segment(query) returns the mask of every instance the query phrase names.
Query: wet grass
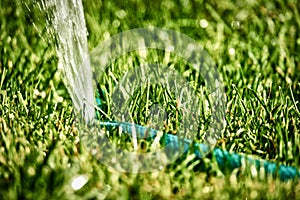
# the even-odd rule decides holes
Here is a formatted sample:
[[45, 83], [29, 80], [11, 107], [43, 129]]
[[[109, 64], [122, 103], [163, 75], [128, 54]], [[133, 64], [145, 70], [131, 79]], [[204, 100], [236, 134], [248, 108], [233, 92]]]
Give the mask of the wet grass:
[[[298, 181], [281, 182], [276, 178], [263, 178], [250, 171], [238, 169], [231, 172], [221, 171], [211, 155], [195, 164], [188, 157], [158, 172], [141, 174], [120, 173], [108, 168], [96, 159], [86, 150], [81, 142], [72, 111], [72, 103], [62, 80], [62, 74], [57, 68], [57, 58], [53, 39], [47, 35], [44, 17], [27, 1], [27, 6], [19, 2], [12, 2], [3, 0], [0, 9], [0, 145], [0, 199], [101, 199], [105, 197], [112, 199], [188, 199], [298, 199], [300, 194], [300, 186]], [[153, 26], [166, 28], [182, 32], [195, 40], [204, 47], [215, 62], [223, 77], [227, 98], [226, 119], [227, 125], [218, 141], [217, 146], [231, 151], [248, 154], [279, 163], [299, 167], [300, 149], [299, 126], [300, 116], [299, 110], [300, 90], [299, 62], [300, 42], [300, 19], [298, 2], [278, 0], [273, 2], [253, 1], [247, 3], [243, 1], [191, 1], [153, 1], [149, 2], [131, 1], [93, 1], [85, 0], [84, 4], [85, 14], [89, 34], [88, 39], [91, 50], [110, 36], [132, 28]], [[130, 106], [133, 118], [141, 124], [150, 122], [147, 114], [149, 105], [156, 102], [167, 105], [171, 119], [176, 111], [176, 101], [169, 100], [165, 101], [161, 92], [166, 92], [162, 88], [148, 87], [154, 92], [150, 99], [146, 87], [136, 93], [137, 97]], [[121, 77], [127, 66], [135, 65], [139, 61], [130, 62], [129, 55], [119, 59], [111, 69], [115, 77]], [[186, 75], [188, 80], [197, 87], [194, 77], [194, 73], [175, 58], [171, 60], [177, 70]], [[77, 177], [83, 175], [88, 180], [87, 184], [79, 190], [74, 190], [71, 183]], [[103, 79], [101, 85], [109, 94], [114, 84], [112, 74]], [[165, 57], [164, 52], [150, 53], [150, 59], [163, 62]], [[176, 120], [170, 121], [169, 132], [176, 128]], [[111, 117], [109, 99], [106, 97], [107, 114]], [[204, 166], [205, 171], [196, 169], [200, 166]]]

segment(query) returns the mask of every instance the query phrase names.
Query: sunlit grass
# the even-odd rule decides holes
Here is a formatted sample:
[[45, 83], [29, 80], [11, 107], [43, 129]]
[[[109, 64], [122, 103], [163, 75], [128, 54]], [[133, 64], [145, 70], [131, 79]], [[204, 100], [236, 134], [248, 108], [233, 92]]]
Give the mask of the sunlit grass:
[[[179, 161], [158, 172], [141, 174], [119, 173], [99, 162], [86, 150], [81, 142], [72, 111], [72, 103], [62, 81], [63, 76], [57, 69], [57, 59], [53, 39], [47, 35], [43, 15], [35, 8], [27, 1], [28, 5], [4, 0], [0, 4], [0, 135], [0, 199], [101, 199], [105, 197], [112, 199], [151, 199], [155, 198], [204, 199], [296, 199], [300, 197], [299, 181], [280, 182], [277, 178], [254, 176], [251, 171], [239, 169], [231, 172], [221, 171], [211, 155], [195, 163], [190, 156]], [[153, 26], [166, 28], [182, 32], [195, 40], [204, 47], [216, 63], [219, 70], [223, 77], [228, 100], [226, 114], [227, 125], [216, 146], [232, 151], [246, 154], [280, 163], [299, 167], [300, 149], [299, 126], [300, 116], [299, 110], [300, 90], [299, 76], [300, 28], [299, 6], [297, 1], [285, 1], [281, 0], [265, 3], [261, 1], [227, 1], [220, 3], [216, 1], [205, 2], [199, 1], [146, 1], [94, 1], [84, 0], [84, 5], [86, 21], [89, 32], [88, 41], [91, 50], [112, 35], [132, 28]], [[152, 122], [146, 115], [151, 105], [155, 103], [167, 104], [167, 92], [160, 87], [148, 86], [136, 92], [137, 97], [129, 107], [134, 120], [141, 124], [148, 124]], [[171, 57], [174, 68], [184, 75], [194, 88], [199, 88], [202, 80], [196, 80], [193, 72], [179, 58]], [[138, 59], [130, 62], [129, 55], [119, 59], [111, 69], [112, 75], [119, 79], [127, 68], [138, 64]], [[176, 128], [176, 101], [170, 97], [167, 109], [172, 120], [165, 128], [172, 133]], [[114, 84], [112, 76], [108, 74], [101, 82], [103, 88], [109, 95]], [[85, 177], [86, 184], [79, 189], [73, 189], [72, 182], [78, 177]], [[164, 52], [150, 52], [150, 59], [164, 63]], [[112, 117], [110, 99], [108, 95], [104, 100], [108, 117]], [[153, 96], [147, 96], [147, 90], [152, 90]]]

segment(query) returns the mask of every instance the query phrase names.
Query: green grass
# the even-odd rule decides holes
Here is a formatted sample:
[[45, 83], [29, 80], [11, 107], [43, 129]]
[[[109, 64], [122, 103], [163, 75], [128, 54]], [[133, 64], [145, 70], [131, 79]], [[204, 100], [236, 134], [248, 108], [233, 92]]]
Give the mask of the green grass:
[[[0, 8], [0, 165], [0, 199], [101, 199], [104, 195], [109, 199], [174, 199], [299, 199], [300, 193], [299, 181], [281, 182], [276, 178], [256, 178], [251, 171], [239, 169], [232, 172], [224, 172], [219, 169], [214, 159], [209, 156], [195, 164], [204, 166], [206, 171], [194, 170], [198, 167], [187, 158], [175, 163], [159, 172], [142, 174], [120, 173], [108, 168], [90, 155], [81, 142], [72, 111], [72, 103], [63, 82], [61, 72], [57, 70], [57, 58], [53, 39], [48, 36], [45, 21], [42, 14], [27, 1], [30, 12], [23, 3], [2, 0]], [[88, 39], [90, 51], [109, 36], [133, 28], [149, 26], [162, 27], [182, 32], [194, 39], [204, 47], [216, 63], [223, 78], [228, 100], [226, 112], [227, 125], [216, 146], [231, 151], [248, 154], [275, 162], [299, 167], [300, 153], [300, 112], [300, 78], [299, 74], [300, 66], [300, 8], [297, 0], [268, 2], [260, 1], [222, 1], [174, 1], [98, 1], [85, 0], [84, 4], [85, 14], [89, 34]], [[170, 117], [175, 116], [176, 102], [164, 101], [159, 94], [167, 92], [160, 88], [148, 88], [158, 93], [149, 98], [146, 87], [138, 91], [136, 101], [131, 108], [133, 119], [142, 124], [150, 122], [146, 115], [149, 105], [155, 102], [169, 105]], [[115, 62], [110, 68], [115, 77], [120, 77], [127, 68], [122, 66], [134, 67], [138, 60], [130, 61], [128, 55]], [[183, 74], [187, 74], [187, 78], [197, 89], [201, 81], [195, 81], [195, 73], [186, 68], [175, 57], [171, 57], [174, 68]], [[72, 179], [81, 175], [86, 175], [89, 182], [81, 189], [75, 192], [71, 186]], [[101, 83], [103, 88], [109, 93], [113, 84], [111, 76], [106, 76]], [[150, 59], [159, 62], [164, 60], [165, 52], [150, 52]], [[199, 25], [202, 18], [208, 21], [208, 27], [203, 28]], [[176, 117], [170, 123], [170, 131], [176, 128]], [[108, 115], [112, 115], [109, 109], [109, 98], [106, 98]], [[228, 52], [231, 48], [235, 50], [234, 56]]]

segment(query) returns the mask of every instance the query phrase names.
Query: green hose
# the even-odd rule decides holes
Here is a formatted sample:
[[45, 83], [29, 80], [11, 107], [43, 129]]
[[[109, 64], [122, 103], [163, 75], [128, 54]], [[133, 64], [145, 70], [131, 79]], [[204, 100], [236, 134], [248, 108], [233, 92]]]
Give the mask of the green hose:
[[[278, 175], [281, 181], [286, 181], [296, 179], [298, 180], [300, 176], [300, 171], [295, 167], [283, 165], [279, 165], [275, 163], [264, 160], [253, 159], [246, 156], [235, 153], [228, 152], [219, 148], [213, 148], [213, 155], [217, 162], [220, 169], [233, 170], [242, 167], [244, 161], [248, 165], [252, 165], [256, 167], [257, 170], [263, 168], [265, 172], [269, 175], [274, 176]], [[198, 143], [194, 143], [190, 140], [186, 139], [183, 140], [175, 135], [169, 134], [164, 134], [161, 139], [163, 144], [168, 147], [168, 152], [171, 154], [179, 151], [179, 149], [183, 147], [184, 153], [188, 153], [189, 150], [195, 154], [197, 159], [202, 159], [210, 150], [209, 146], [205, 144]], [[105, 128], [109, 130], [113, 128], [122, 127], [122, 129], [125, 133], [132, 134], [133, 127], [132, 123], [124, 122], [115, 122], [110, 121], [106, 122], [100, 122], [100, 126]], [[138, 138], [144, 138], [147, 136], [148, 139], [154, 139], [158, 133], [158, 130], [153, 129], [143, 126], [134, 124], [134, 128]], [[100, 98], [96, 98], [96, 101], [99, 107], [103, 106]]]

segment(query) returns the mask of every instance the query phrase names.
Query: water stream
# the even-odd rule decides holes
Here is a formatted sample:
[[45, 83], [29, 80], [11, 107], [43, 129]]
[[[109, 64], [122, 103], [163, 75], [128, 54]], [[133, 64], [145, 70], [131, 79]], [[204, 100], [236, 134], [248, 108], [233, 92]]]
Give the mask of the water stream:
[[81, 112], [85, 121], [88, 121], [94, 118], [95, 112], [93, 105], [95, 100], [94, 95], [92, 79], [92, 73], [88, 53], [87, 32], [83, 8], [81, 0], [45, 0], [40, 3], [41, 9], [51, 13], [48, 20], [53, 29], [53, 33], [57, 41], [57, 46], [56, 48], [59, 60], [58, 68], [62, 70], [64, 75], [64, 81], [73, 103], [76, 112]]

